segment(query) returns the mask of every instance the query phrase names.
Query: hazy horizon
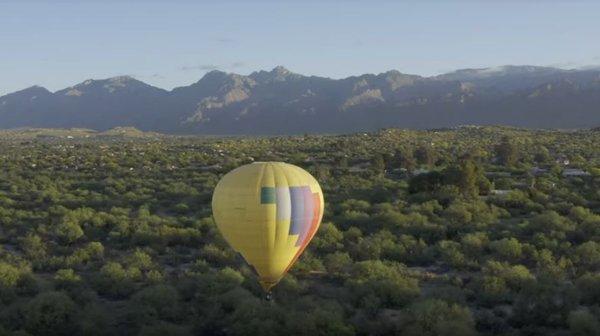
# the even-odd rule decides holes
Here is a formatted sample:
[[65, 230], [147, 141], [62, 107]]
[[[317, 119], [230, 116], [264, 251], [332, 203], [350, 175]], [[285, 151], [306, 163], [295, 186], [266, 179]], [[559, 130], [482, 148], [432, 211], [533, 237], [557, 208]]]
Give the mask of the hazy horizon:
[[[170, 91], [176, 88], [188, 86], [196, 82], [210, 72], [217, 71], [239, 75], [248, 76], [256, 72], [264, 71], [268, 72], [272, 71], [277, 67], [282, 67], [291, 72], [307, 77], [314, 76], [336, 80], [359, 76], [368, 74], [373, 75], [377, 75], [392, 71], [400, 71], [397, 69], [390, 69], [380, 72], [371, 72], [352, 74], [342, 77], [337, 77], [323, 76], [315, 74], [304, 73], [300, 73], [283, 65], [277, 65], [272, 68], [258, 69], [242, 73], [231, 70], [213, 69], [203, 73], [197, 78], [188, 83], [184, 83], [170, 87], [162, 87], [151, 83], [151, 82], [133, 75], [125, 74], [118, 74], [108, 77], [88, 78], [76, 83], [71, 83], [63, 87], [52, 89], [39, 84], [34, 84], [27, 87], [20, 88], [12, 92], [0, 93], [0, 97], [4, 95], [20, 91], [28, 88], [37, 86], [45, 88], [54, 93], [61, 90], [80, 84], [88, 80], [105, 80], [120, 77], [129, 77], [146, 83], [158, 88]], [[407, 75], [414, 75], [421, 76], [425, 78], [434, 77], [440, 75], [452, 73], [457, 71], [468, 70], [486, 70], [501, 69], [508, 66], [533, 66], [530, 64], [507, 64], [498, 66], [481, 68], [477, 67], [470, 67], [455, 69], [430, 75], [425, 75], [409, 72], [400, 72]], [[546, 67], [559, 69], [567, 71], [588, 70], [592, 70], [600, 69], [600, 66], [583, 65], [579, 67], [570, 67], [546, 66], [536, 65], [536, 67]]]
[[482, 68], [506, 65], [527, 65], [575, 68], [600, 64], [600, 45], [594, 42], [600, 31], [600, 25], [595, 15], [600, 9], [600, 4], [591, 2], [548, 2], [542, 6], [532, 3], [520, 4], [516, 11], [513, 3], [446, 2], [442, 3], [340, 3], [332, 2], [286, 3], [264, 2], [245, 3], [232, 1], [216, 4], [181, 1], [169, 3], [131, 1], [124, 3], [110, 1], [101, 3], [65, 1], [56, 2], [44, 1], [26, 2], [4, 1], [0, 13], [0, 42], [3, 47], [3, 61], [0, 68], [4, 80], [0, 82], [0, 96], [37, 84], [55, 91], [86, 80], [128, 75], [160, 88], [170, 89], [195, 82], [207, 72], [215, 69], [246, 75], [254, 71], [282, 65], [297, 73], [334, 78], [340, 78], [366, 73], [379, 73], [394, 69], [404, 73], [429, 76], [466, 68]]

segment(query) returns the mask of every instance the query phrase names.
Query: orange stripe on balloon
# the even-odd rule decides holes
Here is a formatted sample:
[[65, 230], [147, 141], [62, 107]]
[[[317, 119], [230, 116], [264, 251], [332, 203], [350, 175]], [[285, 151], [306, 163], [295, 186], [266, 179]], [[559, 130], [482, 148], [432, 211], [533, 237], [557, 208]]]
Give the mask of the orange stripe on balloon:
[[285, 270], [284, 274], [288, 272], [288, 271], [298, 258], [303, 252], [316, 233], [320, 219], [321, 211], [322, 211], [320, 201], [320, 197], [318, 193], [313, 193], [313, 200], [314, 204], [313, 211], [313, 218], [309, 232], [306, 236], [299, 249], [290, 263]]
[[314, 208], [313, 209], [313, 218], [309, 232], [303, 243], [303, 248], [305, 248], [312, 239], [316, 233], [320, 219], [321, 208], [320, 201], [320, 197], [318, 193], [313, 193]]

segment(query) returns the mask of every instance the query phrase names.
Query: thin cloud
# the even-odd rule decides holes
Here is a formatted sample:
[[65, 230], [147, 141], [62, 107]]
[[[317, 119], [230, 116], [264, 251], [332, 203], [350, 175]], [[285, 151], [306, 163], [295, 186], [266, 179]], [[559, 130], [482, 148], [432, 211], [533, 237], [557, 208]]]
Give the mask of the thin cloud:
[[233, 39], [228, 37], [220, 37], [215, 39], [215, 41], [219, 43], [227, 44], [236, 42], [237, 41]]
[[576, 67], [579, 65], [578, 63], [569, 61], [570, 62], [560, 62], [547, 65], [550, 67], [559, 68], [569, 68]]
[[181, 70], [184, 71], [192, 71], [196, 70], [207, 71], [217, 70], [221, 68], [220, 67], [215, 65], [209, 64], [202, 64], [204, 65], [187, 66], [183, 66], [179, 69]]
[[217, 65], [213, 64], [206, 64], [186, 66], [183, 66], [179, 69], [182, 71], [204, 71], [223, 70], [241, 68], [247, 66], [246, 62], [238, 61], [233, 63]]
[[146, 75], [142, 76], [142, 77], [150, 79], [165, 79], [166, 77], [162, 75], [157, 73], [152, 73], [154, 74]]
[[594, 65], [587, 65], [578, 67], [577, 69], [582, 70], [598, 70], [600, 69], [600, 65], [598, 64]]

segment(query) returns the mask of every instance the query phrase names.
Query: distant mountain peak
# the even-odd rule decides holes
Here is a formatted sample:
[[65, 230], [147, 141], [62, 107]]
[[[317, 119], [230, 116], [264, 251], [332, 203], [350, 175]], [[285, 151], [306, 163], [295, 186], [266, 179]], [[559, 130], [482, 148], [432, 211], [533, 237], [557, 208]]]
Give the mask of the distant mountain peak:
[[401, 72], [398, 70], [394, 69], [381, 73], [383, 75], [393, 75], [408, 76], [412, 76], [414, 75], [409, 75]]
[[135, 78], [129, 75], [121, 75], [123, 76], [118, 76], [112, 77], [107, 79], [107, 81], [114, 83], [120, 83], [135, 82], [139, 82]]
[[217, 70], [212, 70], [205, 73], [202, 77], [198, 82], [198, 83], [203, 82], [208, 82], [223, 81], [231, 78], [234, 74], [223, 72], [225, 71]]
[[[0, 96], [0, 113], [6, 108], [14, 107], [23, 104], [29, 104], [37, 102], [41, 98], [53, 96], [51, 92], [45, 88], [37, 85], [34, 85], [19, 91], [2, 96]], [[0, 120], [0, 126], [2, 123], [0, 118]]]
[[39, 90], [39, 89], [46, 90], [45, 88], [39, 85], [33, 85], [23, 90], [28, 90], [32, 89]]
[[203, 77], [222, 76], [226, 76], [227, 74], [227, 73], [221, 70], [215, 69], [213, 70], [207, 71]]
[[43, 87], [38, 85], [34, 85], [17, 92], [25, 93], [23, 92], [40, 93], [50, 93], [50, 91]]
[[469, 68], [457, 70], [437, 76], [434, 78], [445, 80], [464, 80], [483, 79], [491, 77], [522, 75], [530, 75], [548, 73], [546, 74], [554, 73], [567, 72], [565, 70], [549, 67], [525, 65], [501, 65], [503, 66], [498, 66], [482, 68]]
[[147, 86], [147, 84], [137, 80], [130, 76], [124, 75], [126, 76], [119, 76], [108, 78], [103, 86], [106, 89], [110, 91], [108, 92], [113, 92], [119, 89], [119, 88], [123, 88], [132, 85], [138, 85]]
[[74, 87], [78, 87], [89, 86], [95, 84], [101, 84], [103, 85], [107, 83], [121, 84], [124, 85], [128, 83], [142, 83], [142, 82], [129, 75], [121, 75], [102, 79], [88, 79], [80, 83], [73, 86]]
[[382, 73], [381, 73], [377, 76], [381, 77], [388, 78], [413, 78], [411, 79], [424, 78], [418, 75], [404, 73], [397, 70], [389, 70], [389, 71]]
[[34, 85], [23, 89], [9, 94], [3, 97], [8, 97], [12, 96], [14, 97], [18, 96], [25, 97], [29, 97], [29, 98], [38, 96], [43, 95], [50, 95], [51, 93], [50, 91], [43, 87], [38, 85]]
[[271, 74], [272, 73], [279, 76], [286, 76], [290, 74], [292, 74], [293, 73], [283, 66], [279, 65], [278, 65], [271, 70]]
[[131, 90], [131, 89], [135, 90], [141, 88], [151, 88], [162, 91], [162, 89], [155, 88], [128, 75], [122, 75], [120, 76], [111, 77], [103, 79], [88, 79], [80, 83], [65, 89], [58, 91], [57, 94], [61, 94], [67, 96], [81, 96], [91, 92], [100, 92], [104, 91], [110, 93], [114, 93], [120, 90], [126, 89]]
[[246, 76], [241, 75], [234, 73], [229, 73], [218, 70], [213, 70], [206, 73], [195, 85], [207, 84], [212, 86], [216, 84], [216, 87], [222, 87], [222, 85], [231, 86], [238, 86], [247, 84], [250, 85], [254, 85], [254, 81], [250, 78]]
[[249, 77], [256, 81], [265, 83], [270, 82], [281, 82], [286, 81], [292, 79], [296, 79], [304, 77], [295, 73], [280, 65], [275, 67], [271, 71], [267, 71], [263, 70], [250, 74]]

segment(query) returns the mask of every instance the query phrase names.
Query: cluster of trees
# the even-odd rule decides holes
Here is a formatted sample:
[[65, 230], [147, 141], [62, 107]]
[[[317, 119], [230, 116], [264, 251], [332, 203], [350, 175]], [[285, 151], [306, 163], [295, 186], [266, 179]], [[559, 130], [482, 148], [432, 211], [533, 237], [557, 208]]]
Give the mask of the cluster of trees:
[[[0, 335], [284, 335], [476, 335], [597, 335], [600, 325], [600, 132], [570, 133], [475, 127], [452, 130], [420, 131], [386, 130], [371, 134], [261, 138], [181, 138], [1, 140], [0, 147]], [[321, 182], [327, 200], [323, 224], [307, 250], [274, 291], [274, 300], [267, 303], [251, 269], [227, 246], [212, 222], [210, 204], [212, 191], [219, 178], [230, 169], [251, 161], [287, 161], [309, 170]], [[590, 173], [565, 178], [562, 173], [568, 167]]]

